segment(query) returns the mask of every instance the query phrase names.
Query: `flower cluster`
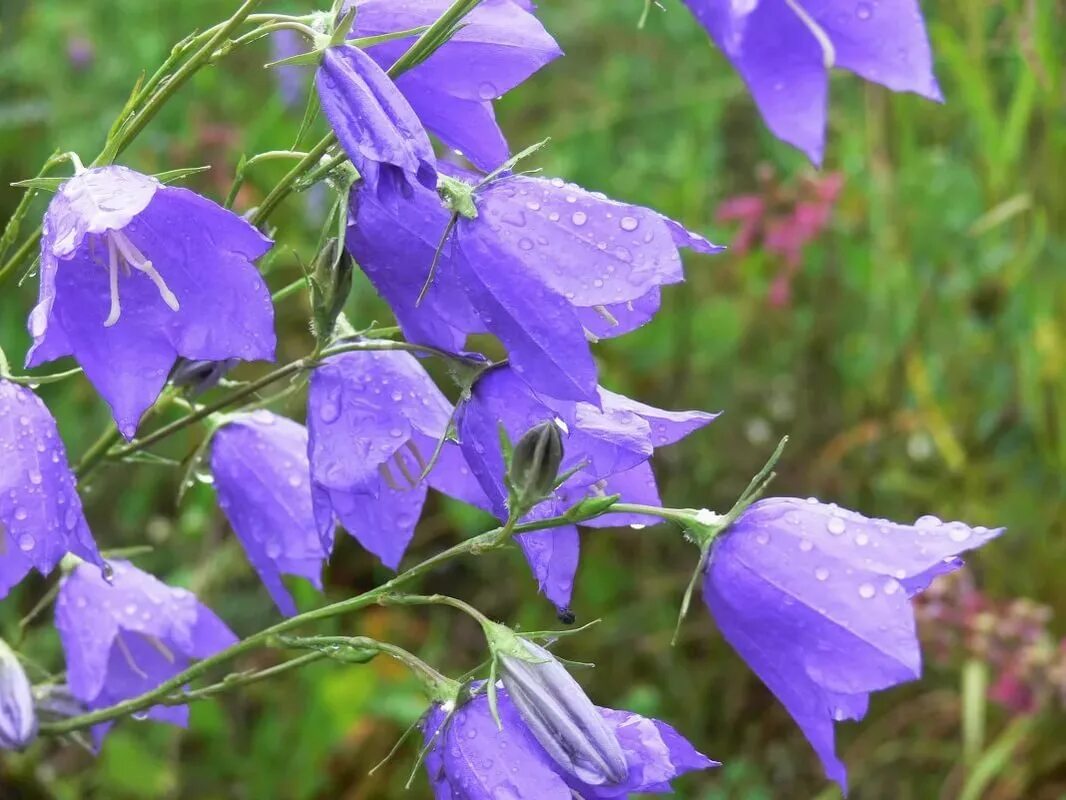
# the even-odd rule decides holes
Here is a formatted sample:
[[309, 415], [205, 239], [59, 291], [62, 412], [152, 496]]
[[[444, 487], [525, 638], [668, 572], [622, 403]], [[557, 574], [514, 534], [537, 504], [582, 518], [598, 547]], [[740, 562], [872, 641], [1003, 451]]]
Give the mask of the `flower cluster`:
[[[578, 568], [581, 529], [680, 522], [702, 553], [695, 578], [722, 634], [784, 705], [810, 741], [831, 779], [845, 784], [845, 769], [834, 753], [834, 722], [862, 719], [871, 693], [919, 677], [920, 657], [910, 599], [1000, 532], [924, 516], [911, 526], [875, 520], [820, 502], [746, 495], [729, 514], [662, 508], [651, 457], [714, 421], [716, 413], [657, 409], [604, 388], [593, 354], [594, 343], [644, 326], [657, 314], [664, 288], [683, 282], [682, 252], [713, 256], [722, 249], [658, 212], [556, 179], [521, 173], [494, 115], [493, 102], [562, 54], [528, 0], [349, 0], [327, 14], [268, 18], [309, 38], [313, 51], [283, 60], [314, 64], [317, 102], [335, 138], [324, 141], [342, 216], [322, 226], [335, 236], [316, 258], [336, 280], [326, 303], [316, 303], [317, 273], [309, 275], [317, 348], [277, 375], [307, 375], [306, 426], [271, 411], [233, 408], [250, 390], [209, 409], [196, 404], [237, 362], [274, 359], [272, 300], [256, 263], [273, 245], [251, 222], [203, 197], [120, 165], [81, 167], [58, 187], [43, 221], [38, 302], [29, 317], [29, 367], [71, 355], [109, 406], [131, 453], [139, 425], [168, 383], [210, 431], [188, 462], [209, 466], [221, 509], [280, 613], [294, 618], [299, 610], [282, 576], [300, 576], [317, 587], [340, 528], [390, 569], [400, 569], [430, 488], [486, 510], [502, 523], [464, 550], [518, 543], [541, 590], [566, 619]], [[67, 662], [67, 685], [52, 692], [75, 717], [85, 709], [97, 746], [121, 710], [179, 725], [187, 720], [185, 687], [193, 660], [234, 655], [237, 636], [188, 590], [169, 587], [125, 560], [105, 563], [92, 539], [55, 421], [30, 389], [0, 379], [0, 596], [34, 568], [45, 574], [64, 563], [54, 615]], [[424, 723], [429, 774], [438, 798], [607, 798], [668, 791], [673, 778], [715, 765], [669, 725], [628, 712], [596, 707], [547, 649], [497, 632], [489, 677], [442, 693], [437, 675]], [[938, 97], [922, 22], [912, 0], [892, 4], [782, 0], [686, 2], [747, 80], [770, 128], [817, 160], [821, 155], [827, 68], [839, 65], [894, 88]], [[351, 281], [335, 221], [343, 224], [346, 251], [393, 310], [405, 341], [356, 334], [341, 312]], [[26, 676], [7, 646], [0, 644], [0, 748], [24, 747], [39, 725]], [[776, 234], [789, 259], [824, 223], [836, 189], [824, 178], [806, 209]], [[443, 359], [459, 387], [453, 403], [424, 366], [429, 355]], [[497, 362], [471, 347], [488, 335], [506, 352]], [[440, 155], [433, 138], [468, 161], [460, 167]], [[761, 200], [743, 217], [750, 228], [767, 213]], [[370, 598], [384, 602], [403, 573]]]

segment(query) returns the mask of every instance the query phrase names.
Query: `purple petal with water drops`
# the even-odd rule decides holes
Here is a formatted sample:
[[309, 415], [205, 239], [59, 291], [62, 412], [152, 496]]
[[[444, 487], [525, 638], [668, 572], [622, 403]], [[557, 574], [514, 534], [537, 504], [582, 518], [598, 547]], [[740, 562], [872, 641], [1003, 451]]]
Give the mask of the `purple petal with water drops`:
[[918, 0], [802, 0], [801, 4], [812, 20], [823, 29], [832, 43], [836, 65], [897, 92], [912, 92], [933, 100], [943, 100], [933, 70], [931, 50]]
[[[449, 146], [460, 151], [481, 169], [492, 170], [509, 157], [507, 144], [495, 121], [491, 103], [561, 54], [556, 42], [530, 12], [528, 3], [509, 0], [484, 0], [465, 16], [457, 33], [425, 61], [397, 78], [397, 84], [426, 126]], [[365, 37], [413, 29], [433, 23], [450, 7], [451, 0], [357, 0], [344, 6], [358, 8], [352, 36]], [[378, 44], [367, 51], [384, 69], [390, 67], [416, 40], [412, 37]]]
[[723, 3], [712, 0], [686, 0], [686, 4], [744, 78], [768, 126], [775, 135], [805, 152], [817, 164], [821, 159], [824, 143], [829, 68], [839, 66], [896, 91], [911, 91], [935, 100], [942, 99], [933, 73], [929, 45], [917, 0], [892, 0], [882, 3], [865, 0], [765, 0], [753, 3]]
[[427, 135], [414, 110], [395, 84], [375, 61], [364, 51], [348, 45], [337, 45], [326, 49], [316, 75], [316, 85], [322, 109], [339, 141], [363, 180], [376, 192], [407, 194], [410, 185], [420, 184], [429, 189], [436, 188], [436, 159]]
[[672, 793], [671, 780], [688, 772], [720, 766], [719, 762], [714, 761], [701, 754], [671, 726], [663, 722], [626, 711], [600, 707], [600, 712], [616, 736], [626, 757], [629, 772], [625, 781], [615, 785], [587, 785], [571, 779], [569, 783], [582, 797], [592, 800], [629, 797], [631, 793]]
[[576, 526], [569, 525], [518, 535], [516, 539], [538, 583], [539, 590], [560, 610], [570, 605], [580, 554], [580, 536]]
[[[627, 470], [606, 477], [591, 485], [575, 491], [565, 492], [563, 505], [572, 506], [585, 496], [608, 496], [618, 494], [620, 502], [660, 507], [662, 504], [653, 470], [650, 462], [645, 461]], [[657, 517], [627, 513], [609, 513], [596, 518], [584, 521], [581, 525], [596, 528], [631, 526], [637, 529], [658, 524], [663, 521]]]
[[[296, 575], [308, 579], [316, 588], [321, 589], [321, 569], [329, 551], [319, 534], [313, 510], [308, 455], [308, 436], [305, 427], [265, 410], [237, 417], [220, 428], [212, 438], [210, 463], [220, 504], [252, 564], [281, 612], [290, 617], [298, 611], [281, 578], [282, 574]], [[330, 530], [326, 539], [333, 539]]]
[[68, 551], [100, 566], [103, 564], [84, 516], [74, 477], [54, 419], [44, 404], [31, 390], [0, 379], [0, 490], [0, 589], [1, 598], [33, 568], [47, 576]]
[[[122, 434], [131, 439], [141, 415], [155, 401], [179, 355], [192, 360], [272, 359], [274, 352], [273, 309], [267, 287], [252, 262], [268, 250], [272, 243], [240, 217], [185, 189], [161, 186], [153, 179], [122, 167], [103, 167], [80, 174], [63, 185], [49, 206], [44, 226], [40, 296], [28, 323], [35, 342], [27, 357], [28, 367], [71, 354], [110, 406]], [[105, 211], [95, 211], [83, 196], [103, 205]]]
[[847, 772], [835, 753], [833, 721], [863, 718], [870, 693], [919, 677], [921, 660], [907, 587], [895, 576], [921, 576], [963, 551], [983, 543], [1000, 532], [966, 528], [952, 535], [951, 528], [923, 534], [917, 526], [885, 525], [887, 531], [880, 530], [880, 522], [816, 502], [774, 497], [752, 505], [715, 543], [704, 580], [704, 597], [723, 635], [790, 712], [818, 754], [829, 777], [845, 788]]
[[628, 412], [642, 418], [650, 427], [652, 445], [657, 448], [674, 444], [695, 431], [714, 421], [720, 414], [697, 411], [671, 411], [656, 408], [600, 387], [600, 396], [604, 411], [621, 412]]
[[381, 197], [363, 182], [354, 185], [350, 195], [350, 209], [346, 240], [346, 247], [380, 295], [388, 302], [408, 340], [454, 352], [461, 351], [468, 333], [481, 332], [483, 328], [459, 282], [452, 260], [453, 243], [446, 241], [432, 282], [420, 305], [418, 300], [447, 227], [450, 214], [442, 205], [436, 192], [417, 186], [400, 203], [393, 198]]
[[531, 386], [561, 398], [594, 401], [597, 371], [582, 325], [570, 303], [547, 286], [510, 253], [501, 249], [490, 229], [479, 226], [477, 220], [460, 219], [456, 229], [453, 257], [458, 282], [470, 299], [486, 327], [499, 338], [507, 349], [510, 364]]
[[[143, 693], [182, 671], [193, 658], [203, 658], [237, 642], [237, 638], [219, 618], [186, 590], [171, 588], [125, 561], [114, 561], [111, 584], [105, 581], [98, 570], [81, 563], [63, 579], [56, 605], [56, 624], [66, 657], [68, 682], [73, 695], [91, 709], [102, 708]], [[145, 717], [183, 725], [188, 711], [182, 706], [151, 708]], [[95, 727], [94, 736], [99, 744], [111, 723]]]
[[317, 368], [312, 375], [308, 403], [309, 448], [315, 517], [324, 536], [335, 518], [365, 547], [395, 569], [414, 532], [426, 494], [426, 483], [419, 480], [440, 438], [446, 434], [452, 408], [415, 357], [402, 351], [365, 351], [334, 356]]
[[824, 145], [828, 92], [828, 72], [825, 50], [802, 17], [797, 14], [788, 0], [774, 0], [745, 4], [723, 3], [712, 0], [686, 0], [687, 5], [744, 79], [767, 125], [776, 136], [803, 151], [816, 164], [821, 162]]
[[457, 709], [441, 730], [443, 713], [430, 716], [424, 729], [427, 744], [440, 729], [432, 747], [433, 760], [427, 759], [427, 768], [434, 767], [437, 773], [430, 773], [435, 786], [448, 786], [466, 800], [496, 800], [504, 796], [517, 800], [571, 800], [571, 791], [556, 771], [557, 766], [531, 734], [505, 691], [501, 688], [497, 693], [497, 711], [503, 729], [498, 728], [489, 709], [487, 697], [483, 694]]

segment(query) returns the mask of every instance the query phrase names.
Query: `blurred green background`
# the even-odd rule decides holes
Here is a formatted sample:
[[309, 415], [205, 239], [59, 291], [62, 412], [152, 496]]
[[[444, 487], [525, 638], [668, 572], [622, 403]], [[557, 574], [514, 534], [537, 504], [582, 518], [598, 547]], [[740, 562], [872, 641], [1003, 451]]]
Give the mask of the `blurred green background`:
[[[659, 406], [727, 411], [717, 423], [656, 458], [666, 503], [725, 510], [783, 433], [792, 435], [774, 492], [818, 496], [876, 515], [909, 521], [924, 513], [1010, 528], [1010, 534], [969, 561], [985, 596], [953, 623], [958, 647], [936, 648], [923, 682], [878, 695], [864, 724], [840, 726], [839, 749], [852, 770], [854, 798], [1066, 798], [1066, 651], [1056, 649], [1066, 626], [1064, 506], [1066, 454], [1066, 5], [1059, 0], [926, 0], [945, 106], [887, 92], [844, 73], [834, 78], [826, 172], [844, 182], [830, 219], [791, 267], [764, 237], [721, 257], [689, 259], [687, 285], [667, 290], [663, 314], [642, 331], [597, 347], [605, 385]], [[726, 244], [740, 228], [715, 216], [724, 200], [760, 194], [786, 222], [818, 181], [802, 157], [767, 135], [739, 79], [676, 0], [637, 30], [642, 2], [544, 0], [540, 15], [569, 54], [500, 103], [500, 118], [516, 149], [551, 135], [538, 160], [545, 170], [625, 200], [651, 205]], [[381, 660], [366, 666], [328, 664], [194, 708], [189, 732], [130, 720], [117, 726], [97, 759], [73, 743], [45, 742], [0, 760], [0, 796], [7, 798], [428, 798], [424, 775], [402, 792], [417, 749], [410, 745], [372, 777], [367, 774], [425, 705], [404, 671]], [[722, 641], [705, 611], [694, 610], [675, 649], [668, 642], [695, 551], [668, 528], [588, 534], [573, 607], [580, 622], [604, 618], [595, 629], [562, 645], [561, 654], [599, 664], [581, 677], [596, 701], [666, 718], [725, 767], [677, 782], [682, 798], [833, 798], [813, 754], [786, 714]], [[0, 186], [31, 176], [56, 148], [93, 157], [140, 69], [153, 70], [182, 35], [216, 22], [237, 4], [215, 0], [2, 0], [0, 21]], [[277, 614], [236, 545], [206, 484], [175, 505], [176, 471], [138, 463], [107, 468], [84, 488], [88, 514], [102, 548], [150, 543], [155, 550], [137, 562], [170, 581], [193, 587], [241, 634], [275, 622]], [[210, 164], [187, 184], [221, 201], [241, 154], [292, 146], [303, 105], [287, 108], [263, 64], [271, 57], [265, 43], [236, 53], [198, 75], [140, 137], [122, 161], [144, 172]], [[423, 585], [465, 598], [492, 616], [529, 629], [557, 625], [517, 554], [493, 554], [444, 568]], [[334, 630], [391, 638], [456, 676], [484, 657], [479, 630], [451, 612], [378, 609], [335, 624]], [[299, 276], [298, 259], [309, 260], [326, 198], [312, 190], [290, 200], [274, 218], [281, 247], [267, 266], [275, 290]], [[83, 453], [108, 419], [103, 405], [81, 378], [42, 389], [73, 455]], [[429, 504], [409, 562], [487, 526], [485, 518], [438, 498]], [[333, 600], [370, 587], [388, 576], [346, 536], [326, 572]], [[37, 289], [31, 280], [0, 293], [0, 342], [17, 363], [26, 349], [24, 323]], [[310, 348], [305, 297], [279, 307], [280, 357], [292, 359]], [[33, 578], [0, 606], [1, 633], [10, 639], [49, 584]], [[49, 670], [63, 669], [47, 613], [27, 631], [22, 649]], [[389, 318], [365, 283], [358, 283], [347, 312], [358, 327]], [[270, 163], [256, 170], [237, 201], [238, 211], [255, 206], [285, 169]], [[1004, 659], [1030, 690], [1027, 702], [996, 702]], [[179, 459], [197, 442], [195, 429], [158, 450]], [[1021, 647], [1013, 638], [1019, 608], [1037, 621]], [[21, 195], [0, 190], [0, 218], [6, 218]], [[305, 608], [323, 602], [312, 589], [298, 586]], [[267, 651], [241, 662], [243, 668], [274, 663]], [[290, 2], [269, 10], [309, 11], [309, 4]], [[926, 636], [942, 638], [949, 624], [933, 623]], [[301, 419], [298, 399], [282, 410]]]

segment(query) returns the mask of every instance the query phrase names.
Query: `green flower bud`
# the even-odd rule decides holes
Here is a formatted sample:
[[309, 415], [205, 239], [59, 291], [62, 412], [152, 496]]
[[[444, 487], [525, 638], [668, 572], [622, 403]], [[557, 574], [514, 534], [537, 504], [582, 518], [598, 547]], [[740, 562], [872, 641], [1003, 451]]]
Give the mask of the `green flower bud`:
[[524, 511], [530, 508], [553, 491], [561, 462], [564, 454], [561, 433], [556, 423], [548, 421], [533, 427], [522, 436], [514, 447], [510, 467], [509, 479], [520, 507]]

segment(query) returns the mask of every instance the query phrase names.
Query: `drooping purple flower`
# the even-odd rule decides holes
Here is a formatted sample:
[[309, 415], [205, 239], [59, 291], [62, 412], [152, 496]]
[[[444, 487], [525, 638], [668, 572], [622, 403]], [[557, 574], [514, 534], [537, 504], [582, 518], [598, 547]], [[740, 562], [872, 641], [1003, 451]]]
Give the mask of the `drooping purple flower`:
[[829, 70], [834, 66], [846, 69], [897, 92], [913, 92], [938, 102], [942, 97], [933, 72], [930, 48], [918, 0], [749, 0], [743, 3], [726, 0], [685, 0], [691, 11], [744, 78], [769, 128], [776, 136], [805, 152], [814, 163], [821, 163], [826, 124]]
[[45, 215], [41, 251], [39, 302], [28, 319], [34, 344], [26, 359], [29, 367], [72, 354], [109, 405], [122, 435], [132, 439], [142, 413], [156, 400], [178, 355], [191, 359], [273, 359], [274, 351], [273, 310], [268, 289], [252, 262], [267, 251], [272, 243], [238, 216], [186, 189], [162, 185], [156, 179], [117, 165], [86, 170], [60, 186]]
[[51, 572], [66, 553], [71, 552], [99, 566], [103, 564], [85, 518], [73, 475], [54, 419], [42, 401], [30, 390], [0, 378], [0, 537], [0, 599], [33, 568], [46, 575]]
[[314, 511], [320, 535], [329, 536], [335, 519], [368, 550], [394, 570], [398, 565], [414, 533], [427, 490], [427, 482], [419, 480], [439, 440], [445, 435], [451, 414], [451, 406], [412, 354], [399, 351], [358, 351], [330, 357], [312, 372], [308, 400], [309, 453]]
[[468, 333], [487, 331], [499, 338], [507, 348], [511, 364], [532, 387], [556, 397], [596, 402], [596, 371], [587, 339], [611, 335], [612, 326], [629, 330], [648, 320], [658, 306], [658, 287], [683, 280], [679, 247], [711, 253], [718, 248], [651, 210], [615, 202], [558, 180], [509, 175], [477, 188], [450, 178], [453, 191], [471, 193], [477, 217], [459, 216], [453, 232], [443, 244], [429, 290], [420, 306], [416, 303], [451, 217], [429, 193], [402, 204], [373, 198], [367, 188], [354, 188], [347, 244], [350, 252], [394, 309], [406, 334], [416, 341], [456, 350]]
[[368, 54], [359, 48], [343, 44], [326, 48], [316, 75], [316, 83], [322, 110], [343, 148], [365, 183], [375, 193], [409, 193], [408, 185], [417, 183], [431, 190], [436, 188], [436, 159], [427, 135], [414, 110], [392, 80]]
[[[495, 120], [492, 102], [562, 54], [555, 41], [532, 14], [530, 4], [511, 0], [484, 0], [463, 18], [458, 33], [423, 62], [399, 77], [396, 83], [427, 128], [486, 172], [495, 168], [509, 158], [509, 147]], [[432, 24], [448, 9], [452, 0], [349, 0], [345, 8], [357, 7], [353, 36], [368, 37], [408, 30]], [[386, 70], [416, 41], [414, 37], [386, 42], [370, 48], [366, 52]]]
[[[511, 367], [496, 367], [483, 374], [474, 385], [470, 399], [462, 404], [456, 417], [460, 446], [473, 479], [483, 492], [483, 506], [501, 519], [507, 518], [504, 458], [500, 448], [498, 430], [501, 424], [513, 442], [532, 427], [549, 420], [562, 428], [564, 457], [559, 472], [585, 464], [562, 485], [551, 498], [534, 508], [527, 521], [559, 515], [587, 496], [621, 495], [622, 501], [660, 506], [654, 476], [648, 463], [655, 448], [669, 445], [712, 421], [717, 415], [695, 411], [673, 412], [656, 409], [600, 388], [597, 394], [599, 404], [555, 400], [535, 394]], [[579, 538], [576, 526], [570, 525], [519, 535], [518, 540], [544, 594], [561, 609], [569, 604], [579, 553]], [[583, 523], [594, 527], [629, 524], [643, 525], [656, 520], [634, 515], [611, 514]], [[471, 491], [464, 492], [453, 485], [442, 490], [471, 502], [478, 502]]]
[[[80, 563], [63, 579], [56, 605], [56, 623], [66, 658], [69, 687], [74, 696], [90, 709], [104, 708], [148, 691], [187, 668], [192, 659], [203, 659], [237, 642], [237, 636], [188, 590], [170, 587], [125, 561], [113, 561], [113, 583], [106, 582], [97, 570]], [[146, 718], [183, 726], [188, 722], [187, 706], [154, 706], [145, 713]], [[113, 723], [97, 724], [91, 731], [98, 746]]]
[[787, 709], [817, 753], [829, 778], [846, 788], [846, 769], [835, 753], [834, 721], [863, 719], [870, 694], [920, 677], [921, 659], [910, 597], [924, 589], [932, 578], [961, 566], [959, 554], [981, 546], [1002, 532], [926, 516], [909, 526], [871, 518], [811, 499], [772, 498], [754, 504], [714, 542], [703, 584], [704, 598], [722, 634]]
[[219, 428], [212, 440], [210, 461], [220, 504], [252, 564], [280, 610], [287, 615], [294, 615], [297, 609], [281, 578], [282, 574], [302, 576], [321, 590], [321, 570], [332, 543], [332, 525], [326, 525], [320, 538], [312, 503], [307, 430], [296, 422], [266, 411], [257, 411], [236, 417]]
[[0, 750], [20, 750], [26, 747], [36, 738], [38, 725], [30, 683], [23, 668], [16, 655], [4, 641], [0, 638]]
[[524, 800], [571, 800], [576, 795], [590, 800], [604, 798], [625, 798], [638, 793], [668, 793], [672, 779], [691, 771], [719, 766], [701, 754], [669, 724], [626, 711], [603, 708], [597, 709], [622, 748], [628, 772], [621, 783], [592, 785], [567, 772], [554, 760], [531, 733], [505, 689], [497, 689], [498, 714], [503, 730], [497, 728], [484, 693], [457, 709], [449, 720], [441, 706], [434, 707], [423, 724], [425, 742], [431, 745], [424, 762], [438, 800], [494, 800], [503, 796]]

